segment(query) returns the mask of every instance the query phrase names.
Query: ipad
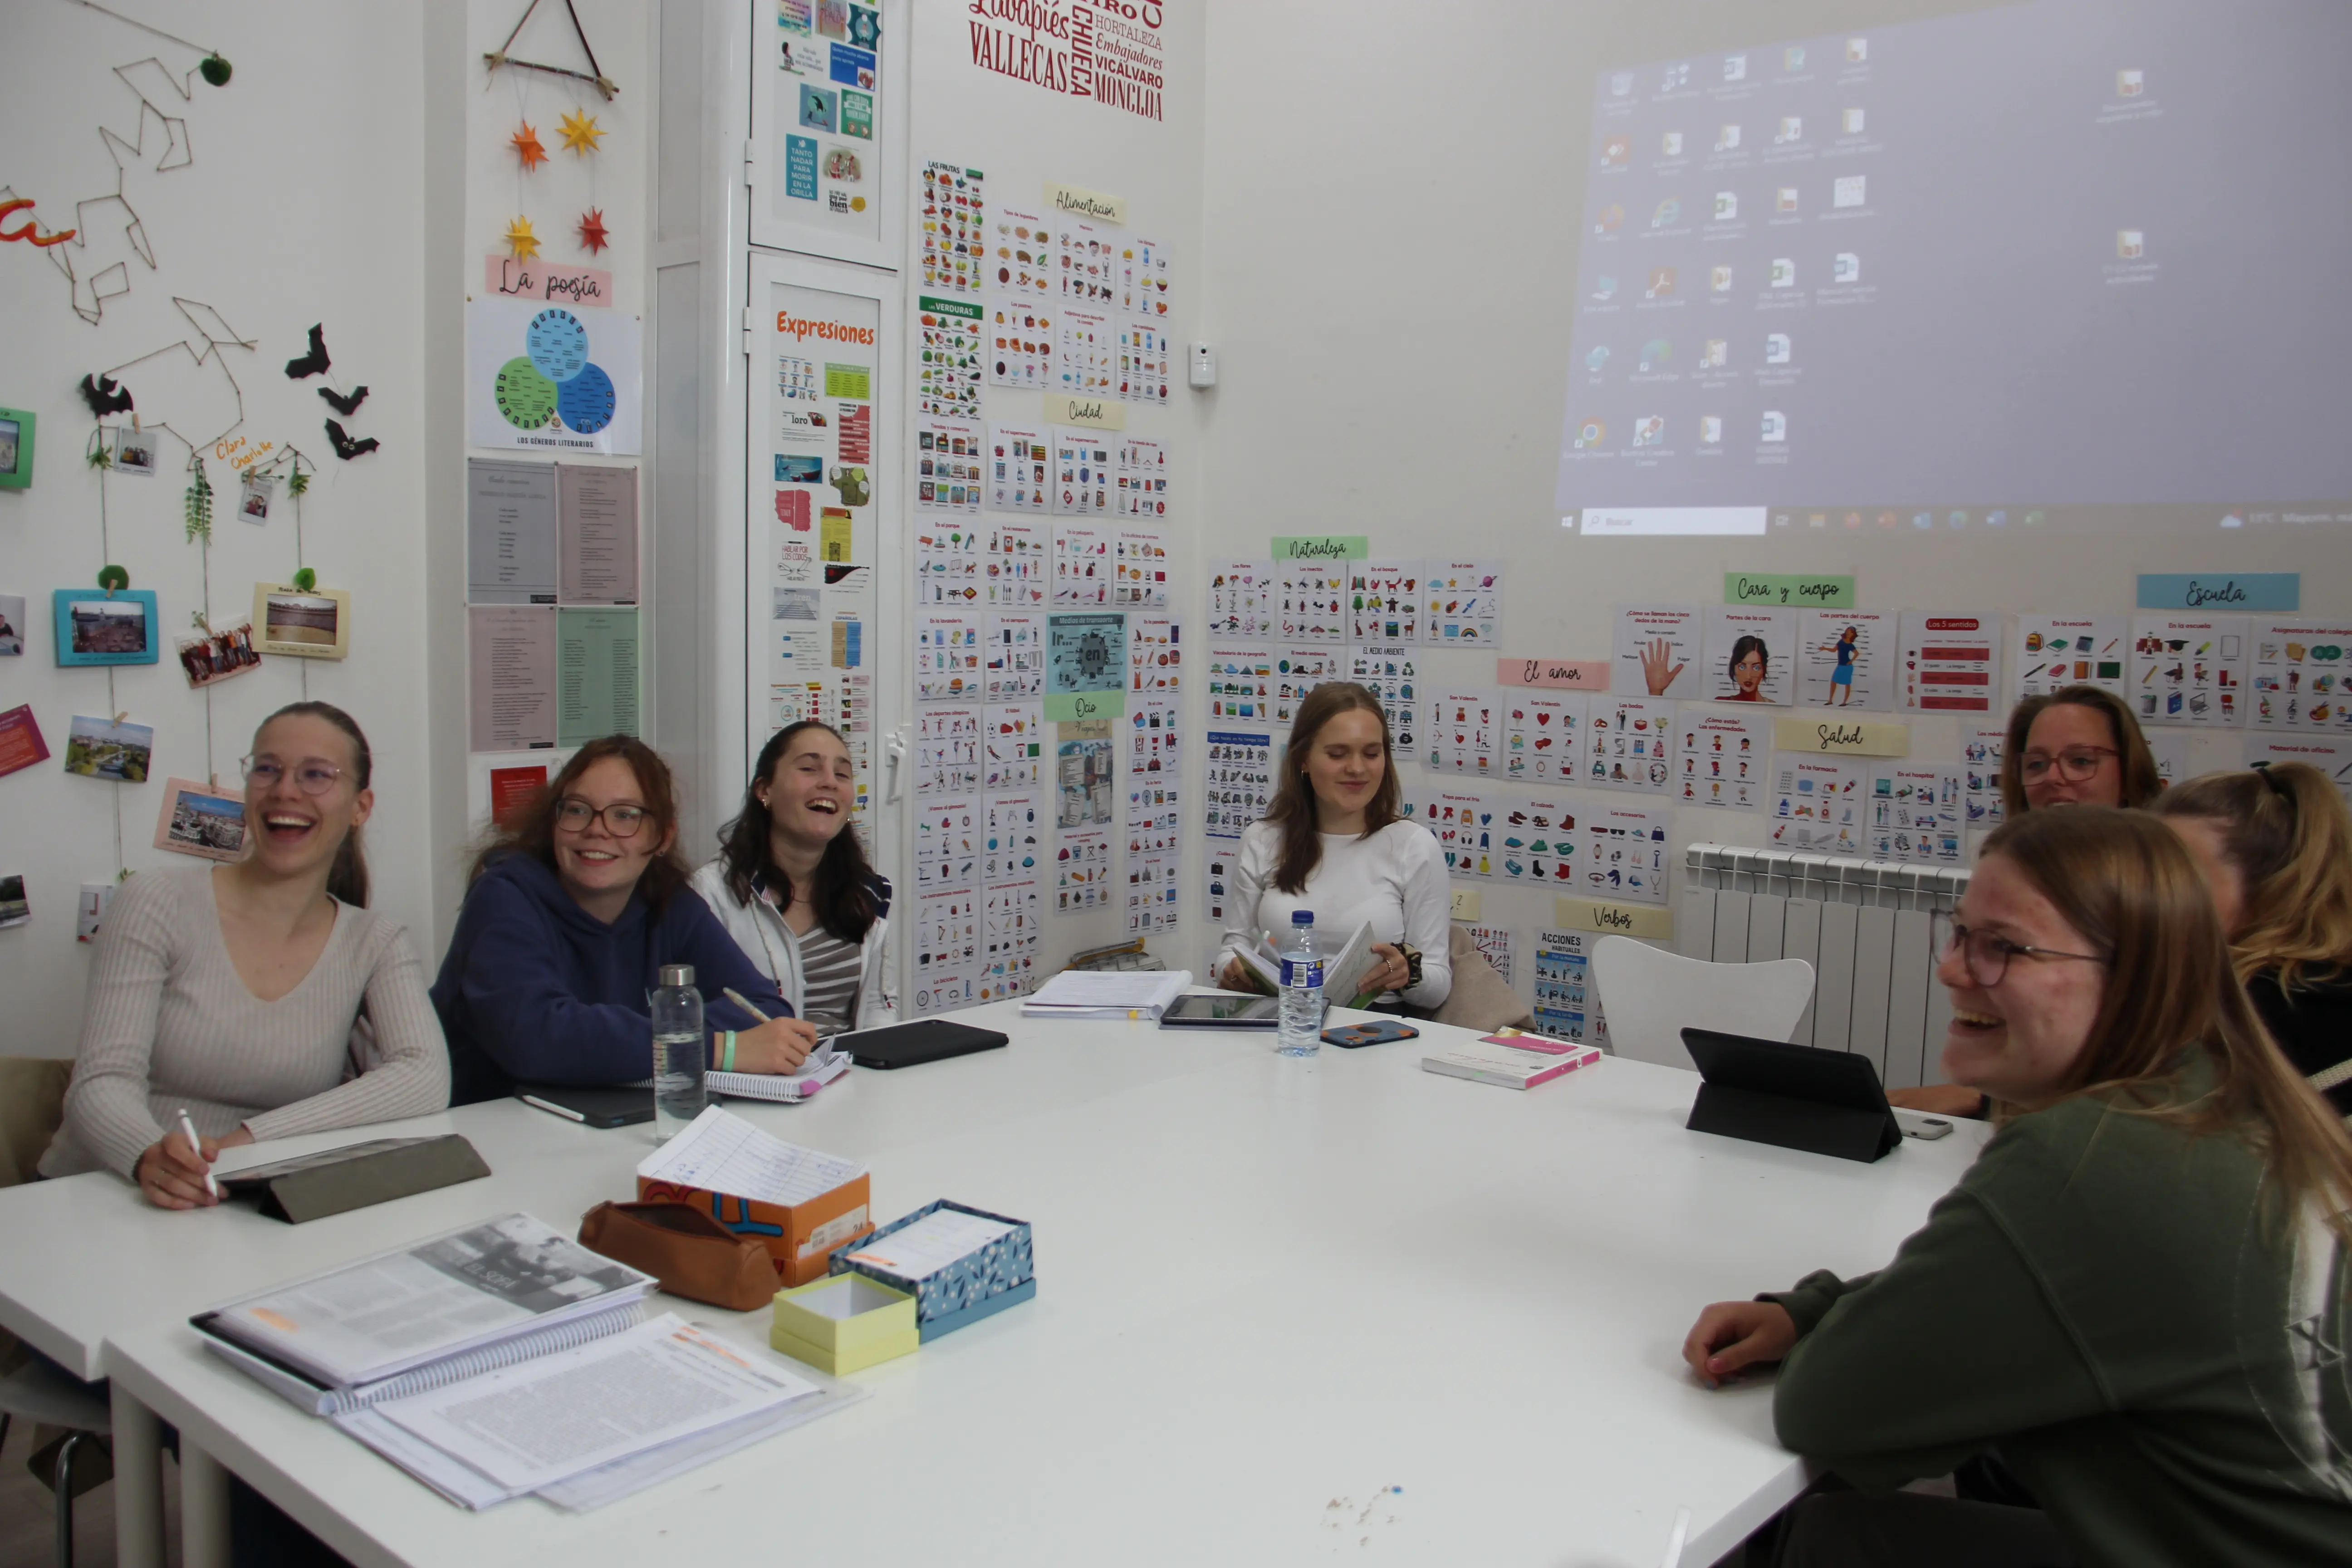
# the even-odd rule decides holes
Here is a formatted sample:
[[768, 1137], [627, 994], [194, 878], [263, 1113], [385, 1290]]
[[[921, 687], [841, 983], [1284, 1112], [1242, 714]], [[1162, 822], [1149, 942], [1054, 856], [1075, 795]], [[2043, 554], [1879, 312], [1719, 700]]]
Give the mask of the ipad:
[[641, 1086], [562, 1086], [519, 1084], [514, 1088], [514, 1097], [535, 1108], [592, 1128], [609, 1130], [653, 1121], [655, 1114], [654, 1099], [650, 1083]]
[[936, 1018], [888, 1026], [835, 1036], [832, 1042], [835, 1048], [846, 1051], [858, 1068], [887, 1069], [931, 1062], [1009, 1045], [1007, 1035]]
[[1165, 1009], [1160, 1020], [1160, 1027], [1193, 1027], [1272, 1029], [1278, 1026], [1279, 1001], [1276, 997], [1222, 993], [1180, 996]]

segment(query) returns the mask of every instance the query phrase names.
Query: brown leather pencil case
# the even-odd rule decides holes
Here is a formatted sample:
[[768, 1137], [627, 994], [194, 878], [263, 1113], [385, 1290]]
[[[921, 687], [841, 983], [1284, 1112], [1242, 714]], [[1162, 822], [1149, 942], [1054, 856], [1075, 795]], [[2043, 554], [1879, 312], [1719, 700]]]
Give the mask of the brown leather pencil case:
[[755, 1240], [740, 1237], [691, 1205], [670, 1202], [605, 1202], [585, 1214], [577, 1239], [587, 1248], [655, 1276], [665, 1291], [740, 1312], [768, 1305], [779, 1288], [773, 1262], [766, 1249]]

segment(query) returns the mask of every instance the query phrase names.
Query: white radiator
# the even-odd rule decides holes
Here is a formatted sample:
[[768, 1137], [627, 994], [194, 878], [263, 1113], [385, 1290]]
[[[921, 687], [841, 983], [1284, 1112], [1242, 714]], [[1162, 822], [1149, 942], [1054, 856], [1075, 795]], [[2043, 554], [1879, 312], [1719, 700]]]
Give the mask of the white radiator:
[[1686, 956], [1727, 963], [1800, 956], [1814, 965], [1815, 995], [1793, 1038], [1798, 1043], [1870, 1057], [1887, 1088], [1906, 1088], [1945, 1081], [1937, 1061], [1951, 1011], [1944, 988], [1936, 980], [1932, 914], [1955, 908], [1969, 884], [1969, 870], [1708, 844], [1688, 846], [1675, 946]]

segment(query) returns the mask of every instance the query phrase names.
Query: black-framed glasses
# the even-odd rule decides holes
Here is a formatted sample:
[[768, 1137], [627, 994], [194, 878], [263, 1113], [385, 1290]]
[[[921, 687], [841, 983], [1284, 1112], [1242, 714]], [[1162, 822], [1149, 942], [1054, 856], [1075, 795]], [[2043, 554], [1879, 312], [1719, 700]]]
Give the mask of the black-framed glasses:
[[2014, 942], [1994, 932], [1969, 927], [1948, 913], [1939, 912], [1933, 918], [1939, 931], [1936, 943], [1940, 961], [1961, 952], [1969, 974], [1979, 985], [1990, 990], [2000, 984], [2013, 958], [2067, 960], [2108, 963], [2107, 956], [2069, 952]]
[[638, 831], [649, 813], [642, 805], [622, 803], [595, 808], [578, 797], [566, 796], [559, 804], [556, 814], [556, 825], [565, 831], [576, 834], [585, 832], [591, 824], [601, 820], [607, 833], [617, 838], [632, 838]]
[[[343, 772], [341, 768], [320, 760], [311, 759], [294, 765], [290, 771], [299, 788], [307, 795], [319, 796], [328, 793]], [[275, 787], [290, 769], [275, 755], [247, 755], [239, 761], [248, 789], [257, 788], [265, 792]]]
[[2121, 755], [2115, 748], [2086, 746], [2069, 747], [2055, 754], [2034, 752], [2025, 752], [2021, 760], [2021, 777], [2027, 782], [2039, 782], [2054, 771], [2062, 781], [2072, 784], [2086, 783], [2098, 773], [2105, 759]]

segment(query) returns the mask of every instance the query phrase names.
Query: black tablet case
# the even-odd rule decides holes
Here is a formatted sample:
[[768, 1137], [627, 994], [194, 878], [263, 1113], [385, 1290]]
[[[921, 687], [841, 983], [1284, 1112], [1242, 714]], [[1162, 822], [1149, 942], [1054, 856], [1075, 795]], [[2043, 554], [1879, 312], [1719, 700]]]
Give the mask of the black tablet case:
[[1870, 1061], [1861, 1056], [1686, 1027], [1681, 1037], [1705, 1078], [1685, 1125], [1691, 1130], [1865, 1163], [1874, 1163], [1902, 1142], [1902, 1133]]
[[579, 1086], [518, 1084], [514, 1091], [518, 1100], [526, 1096], [577, 1112], [585, 1126], [604, 1130], [651, 1122], [655, 1118], [654, 1090], [649, 1087], [611, 1086]]
[[1010, 1037], [1002, 1033], [941, 1020], [924, 1020], [854, 1032], [834, 1037], [835, 1047], [847, 1050], [854, 1064], [861, 1068], [886, 1069], [922, 1064], [1007, 1046]]
[[227, 1196], [261, 1195], [260, 1213], [295, 1225], [489, 1175], [490, 1170], [467, 1139], [455, 1133], [431, 1137], [378, 1140], [258, 1166], [218, 1179]]

